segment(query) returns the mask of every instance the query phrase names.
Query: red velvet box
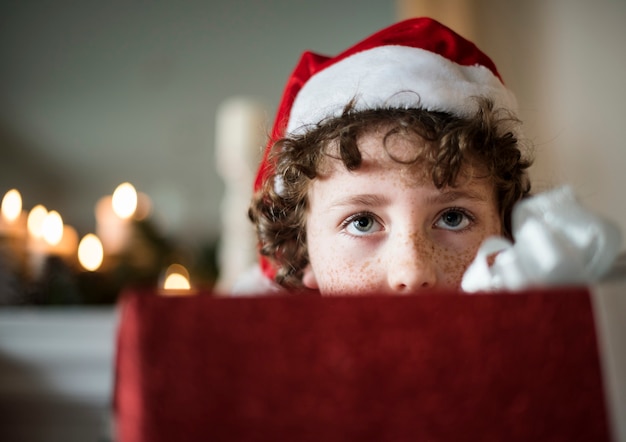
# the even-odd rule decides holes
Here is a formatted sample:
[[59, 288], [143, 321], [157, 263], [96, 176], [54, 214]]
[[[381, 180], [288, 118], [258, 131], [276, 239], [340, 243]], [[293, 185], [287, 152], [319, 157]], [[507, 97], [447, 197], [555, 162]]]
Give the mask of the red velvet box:
[[306, 295], [271, 296], [243, 298], [216, 298], [207, 293], [183, 297], [165, 297], [146, 292], [131, 293], [121, 298], [114, 402], [118, 442], [227, 441], [600, 441], [610, 440], [594, 323], [588, 291], [583, 288], [534, 291], [517, 294], [482, 294], [436, 293], [413, 296], [378, 296], [323, 298]]

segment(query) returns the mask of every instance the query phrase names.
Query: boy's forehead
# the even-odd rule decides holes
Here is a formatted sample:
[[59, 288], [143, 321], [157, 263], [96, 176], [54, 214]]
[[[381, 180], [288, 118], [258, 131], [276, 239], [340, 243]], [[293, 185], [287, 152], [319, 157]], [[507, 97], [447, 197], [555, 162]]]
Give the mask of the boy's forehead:
[[[361, 158], [361, 163], [352, 173], [379, 171], [388, 171], [395, 174], [399, 174], [405, 177], [415, 184], [415, 180], [422, 182], [426, 179], [430, 180], [430, 168], [422, 155], [428, 142], [416, 134], [406, 134], [390, 133], [390, 127], [384, 126], [372, 128], [360, 134], [357, 138], [357, 145]], [[338, 171], [346, 171], [346, 167], [341, 158], [339, 140], [334, 140], [327, 145], [325, 150], [328, 155], [324, 156], [320, 169], [321, 174], [328, 175]]]
[[[362, 159], [361, 164], [349, 174], [359, 174], [371, 172], [377, 172], [390, 175], [398, 179], [405, 186], [420, 186], [433, 184], [433, 166], [430, 154], [425, 154], [426, 149], [435, 148], [427, 140], [412, 132], [389, 132], [394, 126], [378, 126], [364, 132], [357, 137], [357, 145]], [[334, 140], [325, 148], [328, 155], [324, 156], [319, 171], [320, 175], [329, 178], [336, 172], [343, 173], [348, 172], [339, 152], [339, 140]], [[466, 158], [459, 170], [456, 181], [454, 186], [463, 186], [476, 181], [488, 180], [490, 176], [482, 165]]]
[[393, 127], [389, 126], [382, 126], [363, 133], [357, 140], [359, 148], [365, 158], [368, 157], [373, 160], [381, 161], [388, 160], [394, 160], [397, 162], [407, 164], [416, 163], [423, 152], [428, 147], [428, 142], [422, 137], [415, 133], [402, 131], [393, 131]]

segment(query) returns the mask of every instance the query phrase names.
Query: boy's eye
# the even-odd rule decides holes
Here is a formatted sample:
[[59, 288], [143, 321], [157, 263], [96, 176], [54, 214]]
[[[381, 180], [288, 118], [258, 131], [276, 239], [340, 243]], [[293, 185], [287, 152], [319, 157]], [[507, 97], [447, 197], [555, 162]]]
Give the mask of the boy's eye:
[[451, 230], [462, 230], [469, 226], [472, 220], [470, 216], [462, 210], [456, 209], [449, 209], [442, 214], [435, 224], [435, 226], [442, 229]]
[[359, 214], [354, 216], [347, 219], [344, 225], [345, 230], [350, 234], [358, 236], [361, 235], [370, 234], [381, 230], [381, 226], [379, 222], [371, 215], [365, 214]]

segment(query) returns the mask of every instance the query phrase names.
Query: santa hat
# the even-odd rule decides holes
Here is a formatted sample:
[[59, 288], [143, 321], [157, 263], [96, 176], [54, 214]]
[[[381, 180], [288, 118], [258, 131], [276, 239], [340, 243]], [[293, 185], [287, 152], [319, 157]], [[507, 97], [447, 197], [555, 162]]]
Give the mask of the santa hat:
[[[259, 189], [272, 171], [268, 155], [274, 142], [287, 135], [303, 133], [326, 118], [340, 116], [346, 104], [353, 100], [355, 110], [386, 108], [420, 108], [428, 110], [449, 112], [460, 117], [469, 117], [475, 113], [477, 104], [474, 98], [479, 96], [492, 99], [496, 108], [503, 108], [515, 113], [517, 104], [514, 95], [506, 88], [492, 60], [472, 43], [437, 21], [427, 18], [414, 18], [397, 23], [374, 34], [334, 57], [305, 52], [289, 78], [279, 105], [271, 136], [255, 180], [255, 190]], [[264, 274], [271, 278], [275, 272], [271, 265], [262, 257], [261, 264]]]

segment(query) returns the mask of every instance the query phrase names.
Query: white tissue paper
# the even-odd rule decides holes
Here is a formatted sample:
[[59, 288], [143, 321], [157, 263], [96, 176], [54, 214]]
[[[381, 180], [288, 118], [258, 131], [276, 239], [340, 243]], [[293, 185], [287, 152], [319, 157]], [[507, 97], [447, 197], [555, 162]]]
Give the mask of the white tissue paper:
[[578, 285], [596, 282], [609, 272], [620, 252], [622, 237], [620, 230], [615, 224], [589, 211], [580, 205], [570, 186], [564, 186], [523, 200], [516, 205], [512, 214], [512, 231], [515, 242], [502, 237], [488, 237], [479, 249], [476, 257], [463, 276], [461, 288], [467, 292], [503, 290], [520, 290], [535, 286]]

